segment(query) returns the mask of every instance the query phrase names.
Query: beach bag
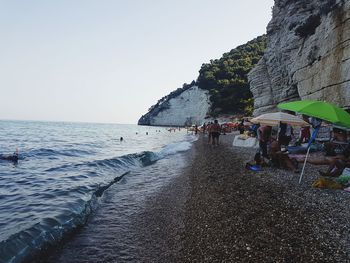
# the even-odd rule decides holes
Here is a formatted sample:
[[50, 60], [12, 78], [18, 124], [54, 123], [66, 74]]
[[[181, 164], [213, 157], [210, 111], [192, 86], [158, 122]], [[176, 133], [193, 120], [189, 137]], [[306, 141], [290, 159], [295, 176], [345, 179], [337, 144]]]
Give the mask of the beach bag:
[[350, 175], [342, 175], [340, 176], [336, 179], [336, 183], [337, 181], [338, 183], [344, 185], [342, 186], [347, 186], [349, 183], [350, 179]]

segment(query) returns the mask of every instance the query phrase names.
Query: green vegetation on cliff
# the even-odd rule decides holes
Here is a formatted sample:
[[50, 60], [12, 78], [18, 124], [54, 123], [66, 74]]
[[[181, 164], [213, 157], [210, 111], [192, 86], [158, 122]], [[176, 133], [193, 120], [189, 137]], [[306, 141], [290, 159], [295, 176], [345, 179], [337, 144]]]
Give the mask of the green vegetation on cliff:
[[212, 106], [211, 113], [212, 116], [225, 113], [232, 114], [238, 113], [251, 114], [253, 107], [253, 100], [252, 95], [249, 89], [249, 85], [247, 77], [248, 72], [255, 66], [262, 56], [266, 48], [266, 35], [263, 35], [226, 53], [219, 59], [211, 60], [210, 63], [203, 64], [199, 72], [199, 76], [196, 83], [202, 89], [209, 90], [211, 97]]
[[195, 85], [202, 89], [209, 91], [211, 103], [211, 109], [209, 114], [214, 117], [221, 114], [244, 114], [251, 115], [253, 110], [253, 97], [250, 91], [247, 76], [248, 72], [255, 66], [262, 56], [266, 48], [266, 36], [263, 35], [226, 53], [219, 59], [211, 60], [210, 63], [203, 64], [199, 72], [199, 76], [197, 81], [193, 81], [189, 84], [185, 83], [182, 87], [159, 99], [157, 103], [149, 108], [148, 112], [140, 118], [138, 124], [143, 125], [150, 125], [152, 117], [169, 108], [169, 101], [178, 96], [183, 92]]

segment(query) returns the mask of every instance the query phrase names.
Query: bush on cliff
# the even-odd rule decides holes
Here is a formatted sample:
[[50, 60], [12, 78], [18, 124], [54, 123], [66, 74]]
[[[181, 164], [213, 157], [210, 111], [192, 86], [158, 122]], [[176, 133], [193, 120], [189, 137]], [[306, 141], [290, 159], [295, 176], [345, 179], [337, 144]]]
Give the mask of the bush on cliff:
[[262, 56], [266, 48], [266, 35], [263, 35], [226, 53], [219, 59], [211, 60], [210, 63], [203, 64], [199, 72], [199, 76], [197, 80], [197, 85], [202, 89], [209, 90], [211, 97], [212, 106], [211, 111], [213, 113], [227, 113], [231, 114], [240, 113], [251, 114], [249, 112], [252, 108], [252, 95], [249, 89], [249, 85], [247, 77], [248, 72], [255, 66]]

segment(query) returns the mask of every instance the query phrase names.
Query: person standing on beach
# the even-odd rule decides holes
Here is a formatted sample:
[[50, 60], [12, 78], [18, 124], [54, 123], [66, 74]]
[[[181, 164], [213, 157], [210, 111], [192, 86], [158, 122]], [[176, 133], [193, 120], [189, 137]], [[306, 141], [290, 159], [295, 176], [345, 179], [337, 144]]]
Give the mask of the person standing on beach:
[[244, 120], [243, 118], [238, 126], [238, 130], [240, 134], [243, 134], [245, 130], [244, 121]]
[[198, 125], [196, 123], [195, 128], [195, 135], [199, 134], [198, 133]]
[[260, 127], [259, 127], [258, 131], [259, 145], [261, 153], [264, 158], [269, 158], [267, 151], [268, 142], [269, 142], [271, 135], [272, 127], [270, 126], [262, 126]]
[[216, 120], [215, 119], [214, 124], [211, 125], [212, 140], [212, 144], [215, 145], [219, 145], [219, 139], [221, 128], [219, 124], [218, 125], [218, 120]]

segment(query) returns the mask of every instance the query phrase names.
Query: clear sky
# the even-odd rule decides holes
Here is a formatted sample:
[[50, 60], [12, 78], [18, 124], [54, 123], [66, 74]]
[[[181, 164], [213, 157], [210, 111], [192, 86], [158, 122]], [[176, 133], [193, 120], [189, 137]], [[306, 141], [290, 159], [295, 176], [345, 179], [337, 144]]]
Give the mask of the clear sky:
[[61, 0], [57, 1], [37, 0], [0, 0], [0, 119], [100, 122], [117, 123], [136, 123], [140, 116], [159, 99], [172, 91], [197, 78], [200, 67], [211, 59], [220, 58], [222, 54], [264, 33], [271, 16], [272, 0], [93, 0]]

